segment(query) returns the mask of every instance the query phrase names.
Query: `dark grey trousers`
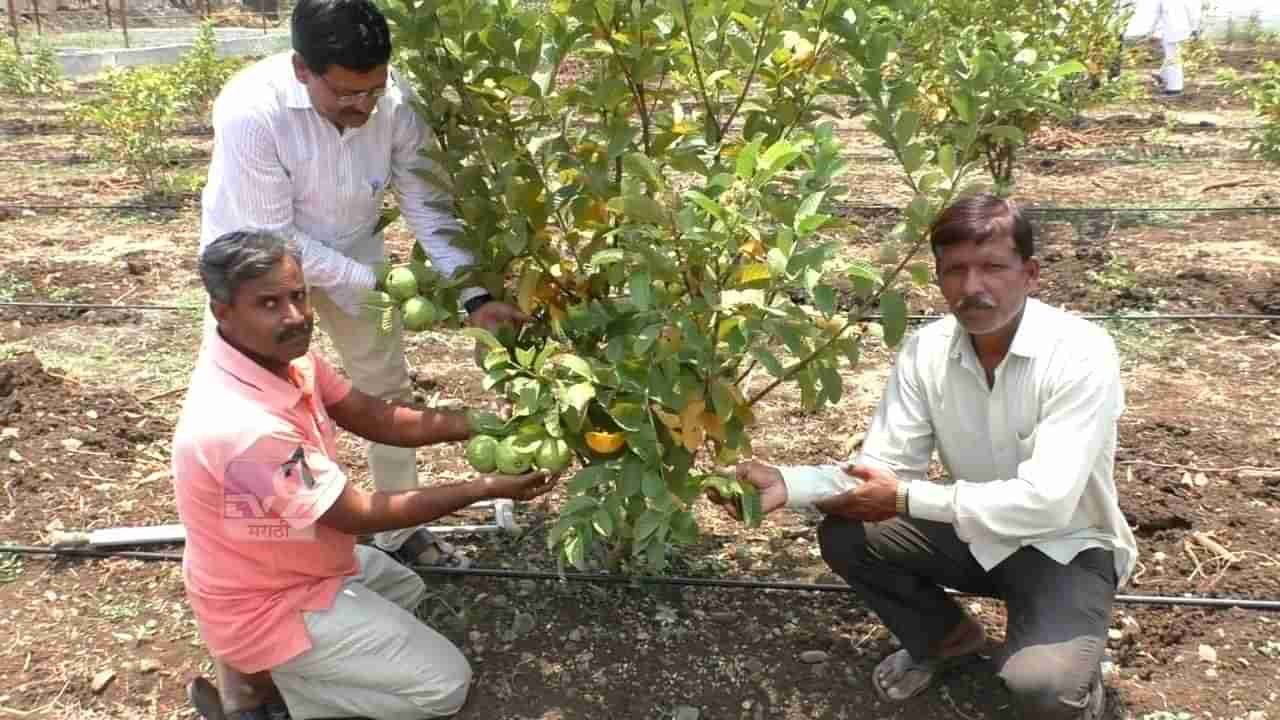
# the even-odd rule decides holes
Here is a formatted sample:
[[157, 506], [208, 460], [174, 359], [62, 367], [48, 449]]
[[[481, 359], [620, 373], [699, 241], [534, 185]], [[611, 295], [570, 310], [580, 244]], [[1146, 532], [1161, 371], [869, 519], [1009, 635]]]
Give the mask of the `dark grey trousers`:
[[1112, 551], [1101, 549], [1084, 550], [1065, 567], [1031, 546], [1022, 548], [990, 571], [983, 570], [950, 524], [899, 518], [879, 523], [865, 523], [828, 516], [818, 530], [823, 558], [857, 592], [916, 659], [930, 656], [940, 641], [965, 617], [961, 608], [942, 586], [1005, 601], [1007, 608], [1006, 646], [997, 661], [998, 673], [1025, 713], [1043, 720], [1079, 718], [1103, 654], [1116, 590], [1116, 575]]

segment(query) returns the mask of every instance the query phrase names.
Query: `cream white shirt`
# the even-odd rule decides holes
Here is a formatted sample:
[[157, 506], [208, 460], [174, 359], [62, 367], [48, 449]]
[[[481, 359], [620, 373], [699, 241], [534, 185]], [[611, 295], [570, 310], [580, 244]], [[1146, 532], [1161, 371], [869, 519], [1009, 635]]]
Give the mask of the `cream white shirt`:
[[[387, 90], [366, 125], [341, 132], [313, 108], [306, 87], [295, 78], [290, 51], [266, 58], [236, 75], [218, 96], [213, 111], [215, 138], [208, 180], [202, 199], [201, 249], [226, 232], [249, 228], [270, 230], [296, 239], [302, 250], [304, 275], [311, 286], [324, 289], [339, 306], [354, 316], [365, 292], [377, 282], [372, 266], [385, 259], [382, 234], [372, 234], [380, 216], [385, 190], [393, 188], [403, 217], [437, 270], [447, 275], [472, 261], [470, 254], [449, 242], [462, 229], [452, 213], [451, 195], [415, 174], [420, 171], [442, 176], [439, 167], [418, 152], [425, 146], [435, 146], [434, 135], [412, 108], [413, 92], [393, 70], [389, 76]], [[470, 289], [462, 294], [464, 300], [480, 292]]]
[[[910, 483], [909, 512], [912, 517], [952, 524], [982, 567], [990, 570], [1023, 546], [1033, 546], [1066, 565], [1083, 549], [1098, 547], [1113, 550], [1120, 584], [1125, 584], [1136, 562], [1136, 541], [1120, 509], [1113, 474], [1118, 419], [1125, 407], [1117, 353], [1109, 335], [1099, 326], [1030, 298], [1007, 356], [994, 372], [994, 384], [989, 386], [968, 334], [951, 315], [922, 328], [904, 343], [856, 462], [890, 470]], [[857, 482], [834, 466], [781, 468], [790, 506], [802, 507], [852, 488]], [[935, 448], [952, 481], [945, 484], [926, 481], [927, 470]]]

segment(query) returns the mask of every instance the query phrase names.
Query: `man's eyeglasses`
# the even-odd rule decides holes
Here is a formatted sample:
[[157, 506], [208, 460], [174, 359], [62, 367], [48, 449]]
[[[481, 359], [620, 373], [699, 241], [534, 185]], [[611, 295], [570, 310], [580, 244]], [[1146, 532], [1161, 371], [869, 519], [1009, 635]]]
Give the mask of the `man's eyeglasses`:
[[385, 86], [360, 92], [344, 94], [339, 94], [327, 80], [321, 75], [316, 75], [330, 92], [333, 96], [338, 106], [343, 108], [352, 107], [362, 100], [369, 98], [376, 101], [386, 94], [387, 90]]

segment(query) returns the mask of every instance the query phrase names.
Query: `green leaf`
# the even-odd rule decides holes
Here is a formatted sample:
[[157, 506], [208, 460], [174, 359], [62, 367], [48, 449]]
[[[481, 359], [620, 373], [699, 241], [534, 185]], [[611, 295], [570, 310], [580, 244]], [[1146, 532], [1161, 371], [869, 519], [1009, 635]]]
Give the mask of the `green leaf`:
[[572, 385], [565, 394], [565, 402], [577, 412], [579, 418], [584, 417], [587, 406], [596, 394], [594, 387], [590, 382]]
[[740, 512], [745, 526], [749, 528], [754, 528], [760, 525], [764, 516], [759, 490], [752, 483], [743, 483], [739, 485], [740, 491], [738, 498]]
[[570, 499], [561, 507], [560, 512], [561, 516], [568, 516], [587, 511], [593, 511], [597, 508], [599, 504], [595, 497], [584, 495], [579, 495]]
[[634, 222], [658, 225], [664, 225], [668, 223], [669, 219], [665, 208], [651, 198], [643, 195], [627, 195], [620, 198], [615, 198], [608, 203], [611, 208], [618, 209], [625, 215]]
[[646, 510], [636, 522], [633, 535], [633, 539], [636, 544], [641, 544], [656, 532], [663, 521], [664, 517], [662, 513], [652, 510]]
[[653, 192], [660, 192], [665, 190], [665, 184], [659, 171], [653, 160], [643, 153], [633, 152], [623, 156], [623, 166], [626, 171], [641, 178]]
[[[613, 474], [605, 465], [592, 465], [581, 469], [567, 486], [568, 490], [574, 494], [579, 495], [610, 479]], [[567, 514], [563, 509], [561, 514]]]
[[664, 481], [661, 475], [652, 469], [646, 468], [644, 472], [642, 483], [642, 491], [645, 496], [652, 499], [661, 497], [667, 495], [667, 489]]
[[951, 103], [961, 121], [967, 124], [974, 122], [974, 108], [972, 98], [965, 94], [961, 93], [956, 93], [950, 96]]
[[1021, 145], [1024, 141], [1025, 137], [1023, 132], [1019, 128], [1005, 125], [988, 127], [985, 132], [991, 137], [1008, 142], [1015, 145]]
[[600, 534], [607, 537], [612, 535], [614, 525], [612, 516], [610, 512], [604, 508], [600, 508], [596, 512], [593, 518], [593, 524]]
[[813, 296], [814, 300], [814, 307], [820, 312], [825, 315], [831, 315], [835, 313], [837, 299], [835, 290], [831, 287], [827, 285], [818, 285], [814, 290]]
[[825, 191], [821, 191], [810, 194], [805, 198], [796, 211], [795, 220], [795, 225], [799, 225], [804, 220], [816, 214], [825, 196]]
[[917, 262], [907, 266], [913, 281], [920, 286], [926, 286], [932, 283], [933, 279], [932, 269], [928, 263], [924, 262]]
[[843, 392], [843, 382], [837, 370], [833, 366], [824, 365], [818, 368], [817, 373], [818, 378], [822, 385], [825, 401], [830, 404], [835, 404], [839, 402]]
[[652, 281], [648, 272], [639, 271], [632, 274], [630, 280], [630, 293], [631, 301], [637, 310], [643, 312], [648, 310], [652, 302]]
[[579, 356], [565, 353], [555, 357], [556, 362], [564, 367], [573, 373], [594, 382], [597, 378], [588, 361]]
[[704, 194], [696, 191], [687, 191], [684, 196], [692, 201], [713, 217], [722, 220], [724, 219], [724, 210], [717, 202]]
[[902, 295], [897, 290], [888, 290], [881, 297], [880, 302], [881, 322], [884, 332], [885, 343], [890, 347], [896, 347], [904, 336], [907, 328], [907, 305]]
[[1054, 67], [1045, 73], [1044, 78], [1048, 80], [1057, 79], [1071, 75], [1079, 74], [1083, 74], [1087, 72], [1086, 66], [1077, 60], [1070, 60]]
[[761, 348], [753, 348], [749, 351], [771, 375], [778, 377], [782, 375], [784, 371], [781, 362], [768, 350]]
[[628, 456], [624, 459], [619, 484], [619, 492], [626, 497], [641, 495], [643, 491], [643, 482], [645, 467], [642, 461], [633, 456]]
[[781, 280], [787, 276], [787, 267], [789, 258], [785, 255], [781, 249], [776, 247], [768, 249], [767, 258], [767, 263], [772, 277]]
[[907, 146], [902, 149], [902, 161], [903, 169], [909, 174], [914, 174], [924, 165], [928, 150], [923, 144], [916, 143]]
[[501, 350], [505, 352], [505, 348], [487, 329], [476, 327], [469, 327], [462, 330], [462, 334], [470, 337], [485, 345], [493, 350]]
[[954, 146], [950, 145], [942, 145], [937, 152], [937, 162], [939, 167], [949, 180], [954, 178], [956, 169], [956, 154]]
[[712, 406], [717, 417], [722, 421], [727, 420], [733, 413], [736, 407], [736, 404], [726, 381], [721, 380], [717, 380], [712, 383], [711, 390]]
[[921, 122], [921, 117], [919, 113], [907, 110], [900, 114], [894, 128], [894, 136], [899, 146], [906, 147], [915, 136], [919, 129]]
[[[768, 148], [760, 159], [761, 171], [757, 174], [762, 174], [767, 177], [771, 176], [784, 168], [793, 160], [801, 154], [798, 148], [790, 142], [784, 140], [776, 143]], [[762, 178], [757, 177], [758, 181]]]
[[736, 160], [735, 171], [738, 178], [746, 180], [751, 178], [755, 174], [760, 147], [763, 142], [763, 137], [758, 137], [750, 142], [741, 149], [738, 154]]
[[607, 248], [594, 253], [591, 257], [587, 264], [594, 269], [602, 268], [608, 265], [624, 261], [625, 259], [625, 254], [623, 250], [614, 248]]

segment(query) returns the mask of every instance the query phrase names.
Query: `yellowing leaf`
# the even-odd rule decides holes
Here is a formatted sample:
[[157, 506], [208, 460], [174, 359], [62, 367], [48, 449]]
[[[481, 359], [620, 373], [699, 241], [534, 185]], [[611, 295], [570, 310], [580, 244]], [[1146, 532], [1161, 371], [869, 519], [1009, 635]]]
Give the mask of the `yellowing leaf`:
[[742, 267], [739, 271], [738, 276], [739, 282], [745, 284], [763, 280], [767, 280], [771, 277], [771, 273], [767, 264], [761, 263], [752, 263]]
[[539, 286], [542, 274], [540, 269], [535, 267], [527, 267], [520, 280], [518, 289], [517, 302], [521, 312], [529, 313], [533, 310], [535, 294]]
[[660, 421], [670, 430], [675, 431], [679, 429], [681, 425], [681, 419], [678, 415], [666, 412], [660, 409], [655, 408], [654, 411]]
[[685, 424], [682, 429], [681, 436], [681, 440], [686, 449], [692, 452], [696, 452], [706, 438], [706, 432], [700, 423], [700, 417], [694, 419], [694, 424]]
[[707, 434], [714, 439], [722, 443], [726, 441], [727, 437], [724, 430], [723, 424], [714, 412], [704, 412], [700, 417], [702, 423], [705, 428]]

